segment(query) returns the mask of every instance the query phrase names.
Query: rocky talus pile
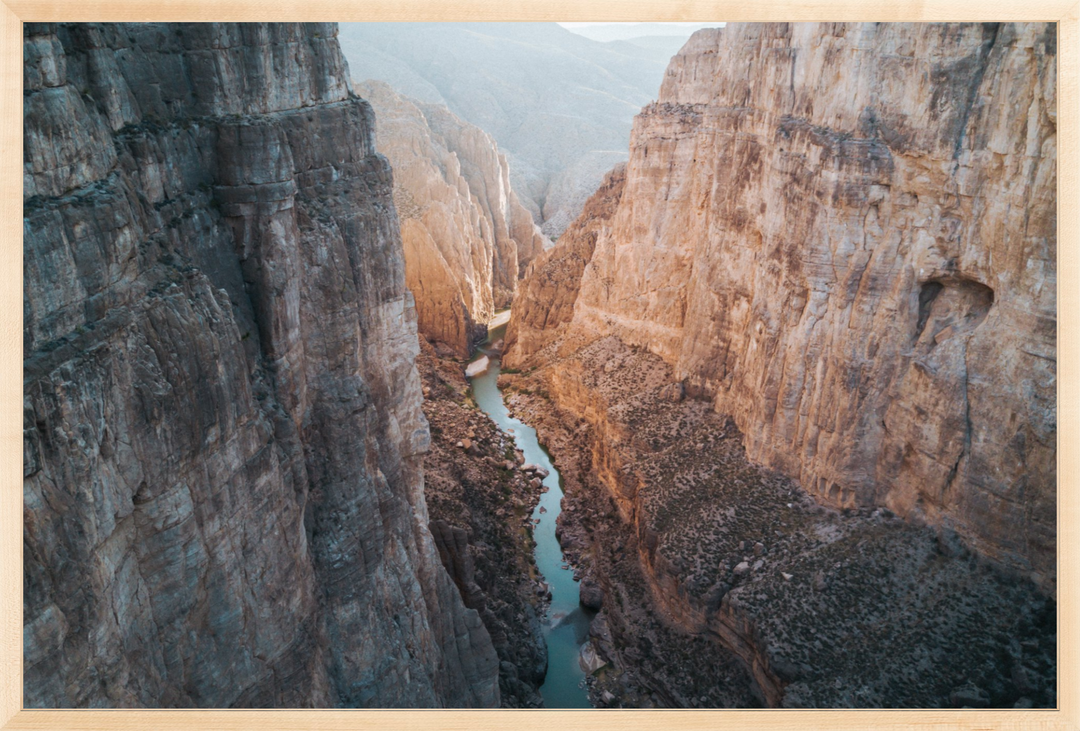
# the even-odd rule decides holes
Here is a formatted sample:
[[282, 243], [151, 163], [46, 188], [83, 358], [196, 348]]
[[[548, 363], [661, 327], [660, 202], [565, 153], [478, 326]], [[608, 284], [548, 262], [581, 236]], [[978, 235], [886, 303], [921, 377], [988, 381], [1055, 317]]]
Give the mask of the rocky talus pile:
[[500, 431], [491, 419], [476, 406], [459, 360], [438, 357], [430, 344], [421, 338], [422, 351], [417, 361], [423, 385], [424, 411], [430, 423], [432, 446], [424, 459], [426, 500], [431, 528], [442, 562], [461, 592], [467, 606], [478, 611], [491, 636], [500, 660], [499, 680], [503, 707], [541, 707], [544, 703], [536, 691], [546, 676], [547, 652], [541, 632], [541, 622], [546, 606], [546, 595], [534, 558], [535, 542], [527, 528], [530, 516], [540, 497], [540, 485], [521, 470], [523, 458], [515, 448], [513, 437]]
[[1029, 580], [1007, 572], [965, 548], [957, 533], [912, 525], [886, 508], [834, 508], [820, 505], [793, 480], [749, 460], [735, 420], [716, 413], [708, 400], [691, 398], [661, 358], [609, 336], [535, 371], [500, 377], [515, 415], [533, 425], [554, 456], [568, 492], [559, 519], [560, 544], [582, 577], [583, 599], [602, 609], [592, 627], [593, 642], [608, 665], [591, 688], [596, 702], [627, 707], [1053, 707], [1056, 699], [1056, 605]]

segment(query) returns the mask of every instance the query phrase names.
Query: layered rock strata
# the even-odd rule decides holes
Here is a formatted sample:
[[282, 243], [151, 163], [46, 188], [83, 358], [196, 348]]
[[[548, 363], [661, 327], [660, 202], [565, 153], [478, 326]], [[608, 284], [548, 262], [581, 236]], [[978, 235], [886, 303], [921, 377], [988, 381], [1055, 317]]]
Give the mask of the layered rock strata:
[[1003, 574], [964, 548], [957, 535], [914, 526], [883, 508], [834, 509], [823, 507], [789, 478], [749, 461], [735, 421], [714, 411], [710, 401], [690, 398], [660, 357], [607, 336], [559, 358], [549, 347], [550, 363], [532, 373], [501, 376], [511, 408], [536, 429], [554, 456], [566, 487], [558, 534], [566, 555], [603, 609], [592, 627], [593, 643], [610, 665], [592, 685], [597, 702], [626, 707], [722, 707], [756, 705], [792, 707], [1054, 707], [1056, 700], [1056, 606], [1029, 581]]
[[[1032, 577], [1049, 592], [1055, 584], [1056, 406], [1056, 38], [1053, 24], [741, 24], [697, 32], [670, 64], [658, 102], [647, 107], [634, 123], [624, 192], [609, 223], [603, 225], [580, 281], [522, 287], [529, 295], [514, 310], [520, 333], [552, 309], [552, 292], [578, 291], [571, 326], [588, 339], [610, 334], [660, 355], [690, 392], [707, 394], [718, 412], [733, 415], [750, 458], [796, 479], [821, 502], [834, 507], [886, 507], [906, 517], [955, 530], [973, 550]], [[524, 365], [546, 341], [519, 337], [509, 358]]]
[[24, 393], [24, 694], [27, 707], [146, 706], [498, 706], [498, 657], [477, 611], [467, 608], [439, 559], [424, 504], [422, 462], [429, 441], [416, 368], [416, 316], [405, 273], [387, 160], [375, 152], [372, 108], [352, 93], [333, 24], [196, 24], [25, 24]]
[[486, 325], [497, 309], [508, 308], [516, 292], [518, 277], [548, 243], [510, 186], [508, 164], [492, 138], [480, 129], [461, 120], [440, 105], [420, 103], [395, 93], [386, 83], [370, 81], [357, 85], [357, 90], [375, 109], [378, 146], [393, 167], [395, 204], [398, 211], [405, 254], [406, 284], [415, 296], [419, 331], [431, 340], [446, 344], [462, 357], [487, 334]]

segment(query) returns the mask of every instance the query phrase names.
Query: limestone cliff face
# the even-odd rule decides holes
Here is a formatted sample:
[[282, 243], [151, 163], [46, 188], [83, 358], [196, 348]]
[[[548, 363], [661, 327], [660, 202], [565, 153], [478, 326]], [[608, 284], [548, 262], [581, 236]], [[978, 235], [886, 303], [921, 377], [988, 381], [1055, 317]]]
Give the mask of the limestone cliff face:
[[419, 331], [427, 337], [451, 346], [461, 355], [467, 355], [472, 345], [486, 335], [486, 325], [496, 309], [508, 307], [515, 294], [519, 274], [544, 247], [545, 239], [510, 187], [508, 164], [491, 138], [480, 129], [462, 121], [440, 105], [420, 104], [397, 94], [385, 83], [368, 81], [357, 86], [358, 92], [374, 106], [379, 149], [388, 157], [393, 168], [394, 190], [405, 252], [406, 284], [415, 296]]
[[574, 326], [592, 336], [609, 333], [661, 355], [690, 388], [710, 395], [718, 411], [735, 416], [751, 458], [795, 477], [820, 500], [837, 506], [884, 505], [906, 516], [951, 526], [977, 550], [1053, 586], [1055, 541], [1056, 233], [1056, 37], [1048, 24], [775, 24], [739, 25], [696, 33], [671, 63], [658, 102], [646, 108], [634, 124], [625, 188], [616, 214], [599, 235], [575, 305]]
[[371, 107], [351, 92], [333, 24], [25, 25], [24, 391], [25, 701], [27, 706], [497, 706], [497, 656], [476, 612], [467, 608], [441, 565], [427, 526], [421, 460], [429, 440], [415, 365], [416, 328], [392, 197], [389, 165], [375, 150]]
[[530, 266], [522, 283], [519, 298], [525, 305], [512, 315], [506, 331], [506, 353], [503, 360], [507, 367], [519, 367], [529, 356], [561, 338], [572, 319], [583, 273], [593, 254], [598, 235], [617, 208], [625, 185], [625, 165], [620, 164], [608, 173], [600, 187], [587, 201], [581, 214], [559, 239], [558, 245], [538, 256]]

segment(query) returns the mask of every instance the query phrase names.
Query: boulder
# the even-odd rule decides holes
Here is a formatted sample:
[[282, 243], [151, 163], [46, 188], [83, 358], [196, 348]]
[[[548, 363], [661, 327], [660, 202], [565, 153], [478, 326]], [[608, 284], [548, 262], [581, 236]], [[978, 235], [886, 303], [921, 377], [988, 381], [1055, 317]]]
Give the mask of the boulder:
[[474, 361], [467, 366], [465, 370], [465, 377], [472, 378], [481, 374], [488, 370], [490, 363], [490, 359], [485, 355]]
[[603, 607], [604, 595], [603, 589], [590, 577], [586, 577], [581, 580], [579, 587], [579, 599], [581, 604], [587, 608], [598, 611]]

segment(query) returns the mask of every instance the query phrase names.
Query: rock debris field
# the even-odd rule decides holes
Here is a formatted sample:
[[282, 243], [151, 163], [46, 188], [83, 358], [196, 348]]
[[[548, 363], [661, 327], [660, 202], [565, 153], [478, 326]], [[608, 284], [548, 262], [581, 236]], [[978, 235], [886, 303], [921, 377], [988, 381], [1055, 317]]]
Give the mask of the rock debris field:
[[[607, 337], [537, 371], [504, 378], [510, 404], [547, 439], [567, 482], [568, 504], [562, 515], [562, 537], [580, 570], [598, 578], [608, 598], [594, 633], [614, 664], [597, 688], [630, 704], [745, 705], [749, 696], [731, 690], [742, 680], [754, 702], [792, 707], [1025, 707], [1055, 705], [1055, 606], [1028, 583], [1006, 575], [967, 551], [952, 533], [908, 524], [883, 509], [835, 510], [820, 506], [793, 481], [748, 462], [735, 424], [704, 401], [688, 397], [660, 358]], [[691, 660], [706, 637], [729, 656], [726, 663], [701, 668]]]

